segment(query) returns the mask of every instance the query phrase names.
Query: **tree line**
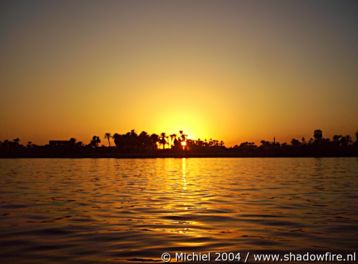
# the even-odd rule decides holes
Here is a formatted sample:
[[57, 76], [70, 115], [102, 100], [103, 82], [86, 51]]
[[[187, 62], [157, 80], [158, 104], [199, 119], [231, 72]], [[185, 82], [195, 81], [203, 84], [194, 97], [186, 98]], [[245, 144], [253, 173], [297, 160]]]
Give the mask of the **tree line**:
[[349, 135], [335, 135], [331, 138], [325, 138], [321, 129], [314, 130], [312, 138], [308, 140], [304, 138], [298, 139], [294, 138], [288, 143], [280, 143], [275, 140], [271, 141], [263, 140], [258, 145], [253, 142], [244, 142], [239, 145], [231, 147], [226, 147], [223, 141], [210, 139], [206, 140], [196, 139], [198, 140], [189, 139], [187, 135], [182, 130], [177, 134], [168, 134], [164, 133], [158, 134], [150, 134], [144, 131], [138, 134], [135, 129], [123, 134], [116, 133], [112, 134], [108, 132], [102, 138], [94, 135], [88, 144], [78, 141], [74, 137], [67, 140], [50, 140], [48, 144], [44, 145], [38, 145], [34, 144], [30, 141], [26, 144], [22, 144], [19, 138], [8, 140], [0, 141], [0, 157], [13, 157], [22, 156], [26, 157], [69, 156], [114, 156], [206, 156], [358, 156], [358, 130], [355, 135], [355, 140]]

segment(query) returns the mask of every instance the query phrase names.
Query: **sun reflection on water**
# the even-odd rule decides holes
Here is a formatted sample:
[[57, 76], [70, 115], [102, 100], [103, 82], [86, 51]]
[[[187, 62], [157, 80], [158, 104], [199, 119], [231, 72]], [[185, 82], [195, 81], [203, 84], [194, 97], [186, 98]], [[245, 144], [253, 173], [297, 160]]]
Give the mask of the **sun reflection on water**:
[[186, 172], [186, 158], [182, 158], [182, 167], [181, 165], [182, 172], [182, 176], [183, 186], [182, 189], [184, 193], [187, 189], [187, 185]]

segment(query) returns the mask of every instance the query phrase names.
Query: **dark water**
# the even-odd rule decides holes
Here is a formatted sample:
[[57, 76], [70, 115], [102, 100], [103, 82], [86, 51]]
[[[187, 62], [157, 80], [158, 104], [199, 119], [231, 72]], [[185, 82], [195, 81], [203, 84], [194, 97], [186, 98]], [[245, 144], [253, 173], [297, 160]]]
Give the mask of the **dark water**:
[[222, 159], [189, 159], [36, 159], [0, 160], [0, 263], [113, 263], [158, 261], [163, 251], [226, 251], [249, 249], [288, 250], [301, 249], [331, 249], [343, 250], [356, 249], [358, 241], [358, 158], [321, 159], [307, 158], [280, 159], [240, 158]]

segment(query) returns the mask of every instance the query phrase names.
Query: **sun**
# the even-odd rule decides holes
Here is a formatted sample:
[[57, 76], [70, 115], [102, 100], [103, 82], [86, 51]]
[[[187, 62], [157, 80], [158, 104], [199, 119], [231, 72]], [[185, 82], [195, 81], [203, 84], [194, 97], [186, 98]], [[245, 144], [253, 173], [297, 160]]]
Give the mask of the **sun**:
[[160, 116], [157, 120], [155, 127], [155, 131], [165, 131], [170, 134], [173, 133], [177, 134], [182, 130], [188, 139], [193, 139], [204, 138], [208, 137], [208, 133], [209, 129], [207, 126], [208, 122], [205, 117], [205, 116], [200, 114], [193, 110], [189, 109], [181, 109], [177, 110], [169, 111]]

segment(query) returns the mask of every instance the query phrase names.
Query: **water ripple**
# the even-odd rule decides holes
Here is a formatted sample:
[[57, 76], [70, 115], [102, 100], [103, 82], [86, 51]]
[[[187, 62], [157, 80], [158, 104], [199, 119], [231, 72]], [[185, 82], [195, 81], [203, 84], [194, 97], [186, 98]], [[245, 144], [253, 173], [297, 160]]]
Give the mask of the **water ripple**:
[[38, 159], [0, 160], [0, 258], [3, 263], [27, 263], [33, 259], [37, 263], [148, 263], [158, 262], [162, 251], [228, 251], [250, 249], [280, 250], [285, 249], [299, 250], [304, 249], [355, 249], [358, 236], [358, 214], [354, 206], [358, 201], [358, 164], [355, 159], [258, 159], [215, 159], [129, 159], [125, 160], [109, 159]]

